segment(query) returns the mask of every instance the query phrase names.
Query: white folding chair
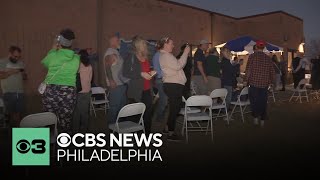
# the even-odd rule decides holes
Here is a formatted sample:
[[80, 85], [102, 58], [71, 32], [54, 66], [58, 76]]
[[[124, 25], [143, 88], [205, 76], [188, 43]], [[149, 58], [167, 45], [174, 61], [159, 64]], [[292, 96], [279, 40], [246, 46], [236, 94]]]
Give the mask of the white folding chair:
[[[196, 107], [188, 107], [187, 109], [187, 113], [197, 113], [201, 112], [201, 109], [200, 109]], [[185, 113], [185, 108], [181, 108], [180, 113], [179, 111], [179, 115], [184, 115]], [[182, 102], [186, 103], [186, 100], [184, 96], [182, 96]]]
[[310, 90], [309, 94], [311, 98], [312, 97], [314, 98], [312, 99], [319, 100], [320, 98], [320, 90]]
[[35, 128], [40, 127], [45, 127], [53, 125], [54, 126], [54, 130], [50, 137], [50, 142], [51, 144], [55, 144], [56, 142], [56, 138], [58, 134], [57, 127], [58, 119], [56, 115], [54, 113], [50, 112], [44, 112], [42, 113], [32, 114], [27, 116], [22, 119], [20, 123], [20, 127], [31, 127]]
[[[212, 100], [210, 96], [198, 95], [194, 96], [191, 96], [191, 97], [187, 99], [185, 106], [184, 124], [182, 128], [183, 130], [185, 127], [186, 135], [185, 134], [187, 143], [188, 141], [188, 132], [195, 131], [204, 131], [208, 132], [208, 128], [210, 123], [211, 137], [213, 142], [213, 131], [212, 112]], [[204, 107], [209, 109], [209, 113], [205, 112], [193, 113], [188, 113], [187, 108], [189, 107]], [[193, 122], [197, 123], [198, 127], [192, 126], [193, 127], [188, 127], [188, 122]], [[199, 122], [204, 122], [202, 121], [207, 121], [208, 123], [206, 127], [202, 126]]]
[[319, 100], [320, 98], [320, 90], [313, 89], [312, 83], [311, 85], [308, 81], [307, 79], [306, 88], [306, 89], [310, 91], [308, 93], [309, 95], [309, 96], [316, 100]]
[[[289, 100], [290, 103], [293, 98], [296, 98], [296, 102], [299, 98], [299, 102], [302, 103], [302, 98], [306, 98], [307, 100], [307, 102], [309, 102], [308, 93], [306, 87], [307, 81], [306, 79], [302, 79], [299, 83], [297, 87], [294, 90], [293, 88], [293, 93], [290, 99]], [[306, 95], [303, 95], [304, 94]]]
[[268, 94], [269, 92], [268, 98], [272, 98], [274, 103], [275, 101], [276, 103], [275, 95], [274, 94], [274, 90], [272, 86], [269, 86], [268, 89]]
[[[187, 107], [187, 112], [188, 114], [193, 113], [200, 113], [201, 111], [202, 110], [197, 107]], [[181, 108], [181, 111], [180, 109], [179, 115], [180, 115], [184, 116], [185, 114], [185, 108]], [[186, 100], [184, 96], [182, 96], [182, 100], [185, 104], [186, 102]], [[184, 121], [182, 122], [178, 121], [179, 124], [182, 124], [183, 128], [184, 126]], [[184, 128], [181, 129], [181, 134], [184, 135]], [[191, 124], [190, 122], [190, 126], [194, 126]]]
[[[132, 103], [134, 104], [129, 104], [125, 106], [119, 111], [116, 123], [112, 124], [109, 125], [109, 130], [110, 128], [113, 132], [124, 133], [129, 133], [141, 131], [145, 132], [144, 124], [143, 120], [143, 116], [146, 108], [145, 104], [141, 103]], [[138, 123], [130, 121], [123, 121], [119, 122], [120, 117], [121, 118], [128, 117], [136, 115], [138, 115], [141, 114], [140, 118]]]
[[[107, 94], [105, 89], [101, 87], [93, 87], [92, 86], [91, 91], [92, 94], [91, 101], [90, 115], [92, 110], [93, 110], [95, 117], [96, 115], [96, 111], [99, 110], [104, 110], [106, 115], [107, 111], [108, 108], [109, 110], [109, 104], [108, 95], [109, 93]], [[98, 100], [95, 99], [94, 95], [103, 95], [104, 97], [104, 99]], [[99, 106], [101, 107], [96, 107]]]
[[[237, 98], [237, 101], [233, 102], [231, 102], [231, 106], [232, 105], [234, 106], [231, 113], [229, 117], [231, 118], [234, 113], [239, 113], [240, 112], [241, 114], [243, 124], [244, 122], [244, 114], [249, 113], [250, 113], [250, 111], [246, 111], [247, 106], [251, 105], [250, 104], [249, 98], [248, 97], [246, 101], [241, 101], [241, 97], [246, 96], [248, 96], [248, 87], [244, 87], [241, 91]], [[237, 111], [235, 112], [235, 110], [238, 106], [240, 110], [241, 111]]]
[[[53, 147], [52, 150], [52, 154], [55, 154], [56, 152], [56, 139], [58, 135], [57, 126], [59, 120], [57, 116], [54, 113], [50, 112], [45, 112], [41, 113], [38, 113], [29, 115], [23, 118], [20, 123], [20, 127], [23, 128], [35, 128], [52, 126], [53, 124], [54, 128], [53, 126], [54, 129], [52, 133], [50, 130], [50, 143]], [[60, 166], [62, 166], [62, 161], [60, 161]]]
[[[223, 88], [219, 89], [216, 89], [211, 92], [210, 97], [213, 99], [221, 99], [222, 101], [220, 104], [218, 101], [216, 102], [213, 101], [212, 110], [219, 110], [218, 113], [219, 114], [213, 114], [213, 116], [215, 119], [216, 120], [220, 117], [227, 117], [227, 122], [229, 126], [229, 120], [227, 108], [226, 102], [226, 98], [228, 93], [227, 89]], [[225, 111], [225, 115], [220, 116], [221, 110], [223, 110]]]

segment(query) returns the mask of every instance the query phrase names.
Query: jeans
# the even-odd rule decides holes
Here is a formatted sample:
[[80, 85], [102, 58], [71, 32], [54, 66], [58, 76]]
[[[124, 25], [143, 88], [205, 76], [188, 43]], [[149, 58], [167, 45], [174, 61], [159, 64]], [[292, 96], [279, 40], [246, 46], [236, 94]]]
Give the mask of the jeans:
[[23, 113], [24, 111], [24, 93], [20, 93], [6, 92], [8, 93], [4, 93], [3, 98], [4, 103], [6, 108], [6, 111], [9, 113]]
[[91, 94], [90, 92], [88, 93], [78, 93], [77, 96], [77, 100], [76, 105], [73, 116], [73, 133], [83, 132], [87, 132], [88, 131], [89, 121], [89, 117], [90, 111], [89, 113], [90, 105]]
[[161, 79], [157, 79], [155, 84], [157, 89], [158, 89], [159, 97], [157, 109], [156, 115], [157, 113], [157, 120], [163, 120], [164, 118], [165, 113], [165, 109], [167, 104], [168, 99], [167, 96], [164, 91], [163, 87], [163, 83]]
[[249, 97], [251, 106], [252, 114], [254, 118], [261, 118], [261, 120], [266, 120], [267, 116], [266, 112], [267, 110], [268, 91], [268, 87], [263, 88], [259, 88], [251, 86], [249, 88]]
[[125, 85], [120, 85], [113, 89], [110, 89], [109, 93], [109, 102], [110, 108], [108, 114], [108, 120], [109, 124], [112, 124], [116, 122], [117, 116], [120, 110], [123, 106], [125, 106], [127, 98], [126, 94], [127, 86]]
[[231, 86], [224, 86], [225, 89], [227, 89], [228, 93], [226, 97], [226, 103], [228, 109], [230, 107], [231, 99], [232, 99], [233, 87]]
[[176, 119], [179, 112], [181, 108], [182, 95], [183, 93], [184, 86], [180, 84], [172, 83], [164, 83], [164, 90], [167, 96], [168, 96], [169, 108], [168, 128], [169, 131], [174, 131], [175, 129], [176, 123]]

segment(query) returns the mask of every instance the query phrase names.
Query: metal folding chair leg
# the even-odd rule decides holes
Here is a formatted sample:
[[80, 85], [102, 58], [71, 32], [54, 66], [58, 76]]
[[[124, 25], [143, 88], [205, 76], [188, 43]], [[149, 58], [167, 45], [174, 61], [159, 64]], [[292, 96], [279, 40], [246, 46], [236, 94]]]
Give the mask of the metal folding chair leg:
[[243, 124], [244, 122], [244, 117], [243, 113], [244, 113], [241, 105], [240, 104], [240, 109], [242, 120]]

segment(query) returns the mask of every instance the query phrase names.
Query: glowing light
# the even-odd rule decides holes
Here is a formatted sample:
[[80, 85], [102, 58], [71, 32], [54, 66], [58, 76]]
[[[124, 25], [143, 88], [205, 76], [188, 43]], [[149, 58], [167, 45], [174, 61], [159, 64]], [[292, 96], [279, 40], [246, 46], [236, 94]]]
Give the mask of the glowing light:
[[304, 53], [304, 43], [301, 43], [298, 48], [298, 50], [300, 53]]

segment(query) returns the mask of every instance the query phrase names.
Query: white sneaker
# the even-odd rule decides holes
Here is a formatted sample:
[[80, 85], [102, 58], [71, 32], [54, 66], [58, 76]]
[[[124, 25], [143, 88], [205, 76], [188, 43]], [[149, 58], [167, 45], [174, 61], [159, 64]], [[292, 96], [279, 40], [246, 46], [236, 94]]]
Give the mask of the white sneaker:
[[259, 121], [258, 118], [254, 118], [254, 125], [259, 125]]
[[265, 121], [263, 120], [260, 121], [260, 126], [263, 127], [264, 127]]

